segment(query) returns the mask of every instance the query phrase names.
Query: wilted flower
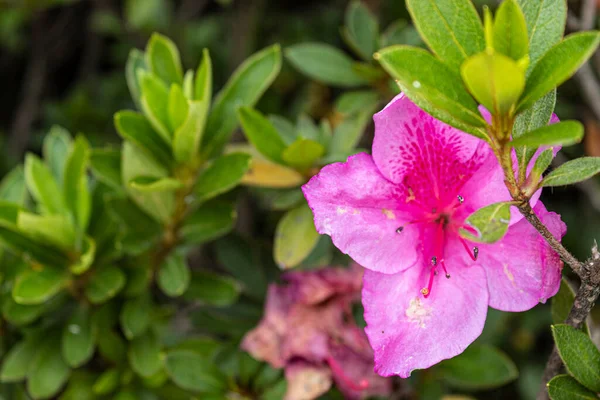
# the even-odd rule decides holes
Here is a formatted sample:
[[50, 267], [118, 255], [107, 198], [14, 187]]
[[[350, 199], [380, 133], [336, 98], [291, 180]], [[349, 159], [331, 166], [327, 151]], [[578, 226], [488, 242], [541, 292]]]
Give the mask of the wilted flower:
[[[400, 95], [374, 117], [376, 129], [372, 156], [361, 154], [350, 157], [347, 162], [327, 165], [302, 188], [314, 213], [316, 227], [320, 233], [330, 235], [335, 245], [367, 269], [364, 276], [363, 301], [367, 324], [366, 332], [375, 354], [375, 371], [382, 375], [408, 377], [412, 370], [424, 368], [459, 354], [480, 335], [484, 325], [488, 306], [505, 311], [525, 311], [554, 295], [559, 288], [562, 263], [534, 228], [516, 212], [512, 213], [509, 230], [505, 237], [495, 244], [479, 245], [464, 240], [459, 233], [469, 215], [480, 208], [496, 202], [510, 200], [502, 170], [487, 143], [438, 121], [421, 110], [407, 98]], [[534, 211], [556, 237], [561, 238], [567, 229], [557, 214], [547, 211], [539, 199], [539, 191], [531, 200]]]
[[333, 381], [348, 399], [357, 399], [370, 395], [387, 395], [390, 389], [390, 382], [373, 373], [373, 353], [364, 333], [354, 322], [351, 311], [352, 304], [360, 300], [362, 269], [356, 265], [349, 269], [339, 268], [328, 268], [316, 271], [287, 273], [283, 278], [286, 284], [281, 285], [271, 284], [268, 291], [264, 317], [259, 325], [247, 334], [241, 346], [256, 358], [267, 362], [277, 368], [284, 368], [288, 384], [286, 400], [314, 399], [329, 390]]

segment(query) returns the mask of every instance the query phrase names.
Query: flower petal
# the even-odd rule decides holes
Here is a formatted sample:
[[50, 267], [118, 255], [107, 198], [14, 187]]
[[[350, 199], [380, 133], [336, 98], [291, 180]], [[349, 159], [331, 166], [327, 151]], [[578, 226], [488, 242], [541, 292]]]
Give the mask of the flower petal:
[[314, 399], [325, 393], [330, 389], [332, 382], [331, 373], [327, 367], [313, 365], [303, 361], [296, 361], [287, 366], [285, 370], [285, 375], [287, 382], [287, 389], [284, 400], [301, 400]]
[[353, 264], [350, 268], [325, 268], [317, 270], [305, 271], [294, 271], [283, 275], [283, 279], [289, 283], [288, 290], [291, 291], [294, 301], [308, 305], [314, 305], [322, 302], [335, 295], [350, 293], [358, 293], [362, 286], [362, 277], [364, 269], [357, 264]]
[[[508, 232], [502, 240], [492, 245], [486, 245], [480, 246], [479, 258], [476, 263], [483, 267], [486, 273], [490, 298], [489, 306], [504, 311], [524, 311], [530, 309], [540, 302], [544, 302], [559, 290], [562, 265], [560, 258], [546, 242], [533, 226], [524, 219], [510, 227]], [[538, 202], [534, 210], [540, 219], [558, 240], [566, 233], [566, 226], [561, 220], [558, 214], [547, 211], [542, 203]]]
[[374, 116], [375, 126], [375, 135], [373, 143], [373, 156], [375, 163], [383, 175], [392, 182], [410, 187], [417, 201], [430, 209], [437, 206], [436, 203], [446, 204], [454, 199], [463, 183], [470, 177], [492, 151], [488, 144], [473, 136], [458, 130], [434, 118], [419, 108], [410, 100], [402, 94], [395, 98], [381, 111]]
[[316, 229], [319, 233], [330, 235], [334, 244], [341, 250], [366, 268], [385, 273], [392, 273], [403, 270], [413, 265], [417, 257], [417, 250], [415, 244], [418, 240], [419, 230], [415, 225], [408, 225], [399, 235], [396, 230], [413, 219], [406, 202], [407, 195], [401, 187], [390, 182], [382, 176], [369, 155], [362, 153], [349, 157], [347, 163], [335, 163], [326, 166], [306, 184], [302, 188], [309, 205], [313, 211]]
[[428, 269], [415, 266], [401, 273], [387, 275], [365, 270], [363, 293], [364, 316], [367, 323], [366, 332], [375, 355], [375, 371], [382, 376], [399, 375], [404, 378], [410, 376], [412, 370], [427, 368], [443, 360], [458, 355], [481, 334], [487, 313], [488, 293], [483, 269], [478, 266], [454, 268], [450, 279], [446, 279], [441, 273], [436, 276], [430, 296], [425, 299], [418, 291], [426, 285], [429, 274]]

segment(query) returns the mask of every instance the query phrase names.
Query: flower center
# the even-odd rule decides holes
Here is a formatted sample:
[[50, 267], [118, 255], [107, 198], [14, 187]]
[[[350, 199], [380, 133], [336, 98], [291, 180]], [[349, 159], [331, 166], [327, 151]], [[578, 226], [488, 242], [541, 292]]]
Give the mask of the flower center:
[[[453, 223], [452, 217], [456, 209], [462, 205], [464, 201], [464, 197], [458, 195], [455, 201], [439, 213], [436, 207], [430, 213], [426, 213], [424, 218], [410, 222], [407, 224], [396, 229], [396, 233], [401, 233], [407, 225], [425, 223], [434, 223], [436, 227], [433, 242], [432, 253], [429, 258], [430, 262], [426, 265], [430, 270], [428, 284], [419, 291], [426, 299], [431, 294], [434, 278], [438, 273], [438, 269], [442, 269], [447, 279], [452, 278], [445, 264], [444, 253], [445, 255], [446, 240], [448, 232], [457, 233], [460, 228], [469, 230], [473, 229], [466, 225]], [[476, 246], [470, 247], [466, 240], [460, 236], [458, 237], [464, 249], [473, 261], [477, 260], [479, 253], [479, 248]]]

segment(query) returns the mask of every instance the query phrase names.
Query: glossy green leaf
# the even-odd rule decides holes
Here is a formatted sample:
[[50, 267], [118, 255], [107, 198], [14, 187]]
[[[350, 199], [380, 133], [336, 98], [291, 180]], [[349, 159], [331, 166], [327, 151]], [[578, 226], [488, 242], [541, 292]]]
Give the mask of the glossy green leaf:
[[94, 394], [99, 395], [108, 395], [112, 393], [119, 387], [122, 373], [118, 368], [112, 368], [108, 369], [101, 374], [94, 383], [93, 388]]
[[353, 0], [346, 9], [345, 18], [345, 25], [342, 30], [342, 34], [345, 40], [352, 49], [365, 60], [371, 62], [373, 54], [377, 49], [378, 44], [379, 28], [378, 23], [376, 18], [364, 4], [358, 0]]
[[325, 154], [325, 147], [321, 144], [313, 140], [300, 138], [290, 145], [283, 151], [282, 156], [283, 161], [288, 165], [298, 170], [304, 170], [314, 166], [317, 161]]
[[55, 267], [41, 266], [34, 270], [27, 270], [20, 274], [15, 281], [12, 292], [12, 296], [15, 301], [20, 304], [29, 305], [41, 304], [48, 300], [66, 287], [68, 280], [68, 275], [62, 270]]
[[530, 173], [530, 178], [532, 182], [537, 182], [541, 179], [542, 175], [551, 164], [554, 157], [553, 150], [554, 149], [550, 148], [545, 150], [538, 156]]
[[594, 392], [600, 392], [600, 352], [588, 335], [568, 325], [562, 324], [552, 325], [552, 331], [556, 346], [561, 357], [567, 369], [576, 380], [583, 385]]
[[139, 176], [130, 181], [129, 184], [130, 187], [144, 193], [157, 192], [172, 192], [177, 190], [183, 187], [183, 183], [176, 179], [168, 177], [159, 178], [153, 177]]
[[460, 235], [474, 242], [487, 243], [494, 243], [501, 239], [507, 231], [510, 218], [510, 203], [504, 202], [500, 202], [489, 205], [476, 211], [469, 216], [466, 221], [466, 226], [471, 227], [468, 229], [464, 228], [460, 230]]
[[212, 362], [203, 358], [199, 355], [193, 352], [185, 350], [175, 350], [167, 353], [165, 360], [165, 367], [168, 374], [175, 384], [184, 389], [197, 392], [210, 393], [224, 393], [227, 388], [227, 379], [216, 367]]
[[120, 333], [118, 334], [113, 330], [103, 330], [101, 334], [97, 338], [98, 350], [100, 355], [104, 358], [117, 364], [123, 363], [125, 361], [127, 354], [127, 348], [125, 340]]
[[187, 70], [184, 76], [182, 88], [184, 94], [187, 99], [192, 100], [194, 97], [194, 71], [190, 69], [191, 70]]
[[97, 400], [92, 389], [95, 377], [95, 375], [87, 371], [81, 370], [75, 370], [69, 380], [68, 385], [59, 398], [59, 400]]
[[276, 77], [281, 69], [281, 51], [279, 45], [274, 45], [256, 53], [246, 60], [238, 67], [224, 87], [215, 98], [214, 105], [207, 121], [206, 131], [203, 137], [202, 154], [207, 158], [215, 157], [225, 146], [238, 124], [236, 114], [238, 108], [244, 106], [253, 107]]
[[493, 53], [483, 52], [468, 58], [463, 64], [461, 68], [461, 75], [469, 90], [477, 100], [496, 115], [505, 115], [509, 113], [517, 102], [525, 86], [525, 77], [523, 72], [516, 62], [510, 58], [499, 53]]
[[169, 97], [169, 87], [159, 78], [155, 74], [143, 72], [138, 77], [141, 83], [142, 94], [141, 98], [142, 110], [145, 116], [148, 120], [153, 128], [167, 145], [172, 142], [172, 133], [169, 128], [169, 115], [168, 111], [169, 107], [168, 103]]
[[293, 143], [296, 139], [298, 135], [295, 125], [289, 120], [279, 115], [269, 115], [268, 119], [270, 123], [274, 126], [277, 132], [286, 145]]
[[[514, 380], [518, 377], [518, 372], [517, 368], [511, 359], [505, 354], [492, 346], [472, 344], [461, 355], [444, 361], [439, 365], [440, 377], [449, 384], [460, 389], [477, 390], [490, 389], [500, 387]], [[485, 364], [485, 368], [481, 367]]]
[[596, 394], [591, 391], [580, 384], [575, 379], [568, 375], [558, 375], [551, 379], [547, 384], [549, 397], [550, 396], [551, 400], [595, 400], [598, 398]]
[[0, 199], [6, 201], [17, 204], [22, 205], [25, 203], [27, 196], [27, 190], [25, 182], [25, 176], [23, 168], [20, 164], [5, 175], [0, 182]]
[[28, 374], [27, 387], [29, 393], [35, 398], [49, 398], [57, 394], [66, 383], [71, 373], [69, 367], [62, 358], [59, 341], [53, 338], [44, 342], [43, 346], [39, 349]]
[[377, 103], [371, 103], [367, 105], [365, 104], [360, 111], [354, 113], [345, 118], [342, 122], [335, 127], [332, 139], [329, 145], [328, 154], [347, 154], [354, 149], [362, 137], [368, 124], [372, 120], [372, 116]]
[[61, 185], [63, 181], [63, 176], [65, 172], [65, 166], [72, 140], [71, 136], [67, 130], [59, 126], [54, 125], [44, 139], [43, 146], [43, 156], [57, 182]]
[[86, 231], [89, 220], [91, 211], [91, 199], [87, 179], [87, 170], [90, 154], [89, 144], [83, 136], [78, 136], [74, 142], [66, 162], [63, 189], [65, 202], [80, 231]]
[[583, 181], [590, 178], [599, 172], [600, 172], [600, 157], [583, 157], [566, 162], [548, 174], [542, 182], [542, 186], [560, 186], [567, 185]]
[[457, 74], [463, 61], [470, 56], [483, 51], [485, 47], [484, 33], [479, 16], [471, 1], [467, 0], [407, 0], [407, 7], [412, 17], [413, 22], [424, 40], [432, 51], [453, 71]]
[[121, 190], [122, 183], [121, 180], [121, 153], [119, 149], [107, 148], [101, 149], [93, 149], [90, 156], [90, 166], [94, 175], [98, 180], [116, 190]]
[[516, 0], [522, 10], [526, 21], [529, 40], [529, 47], [530, 69], [535, 65], [540, 57], [549, 49], [561, 40], [565, 26], [567, 11], [567, 5], [565, 0], [541, 0], [537, 1], [523, 0]]
[[191, 277], [190, 271], [185, 257], [181, 255], [173, 254], [164, 261], [159, 268], [158, 275], [157, 284], [165, 294], [171, 297], [176, 297], [181, 295], [186, 291], [189, 286]]
[[530, 75], [527, 80], [524, 93], [517, 108], [517, 111], [522, 111], [532, 106], [535, 102], [554, 88], [561, 84], [576, 72], [576, 71], [593, 53], [600, 42], [600, 32], [592, 31], [572, 34], [568, 36], [561, 42], [554, 46], [543, 55], [532, 70]]
[[161, 79], [167, 84], [175, 83], [182, 84], [183, 80], [183, 75], [181, 62], [179, 52], [176, 45], [168, 38], [155, 32], [150, 38], [147, 44], [146, 51], [146, 57], [147, 63], [153, 73]]
[[41, 205], [45, 213], [54, 214], [58, 214], [66, 212], [66, 206], [60, 189], [50, 170], [46, 166], [38, 157], [32, 154], [27, 154], [25, 160], [25, 180], [28, 189], [33, 198]]
[[93, 331], [90, 312], [89, 308], [85, 306], [80, 306], [74, 310], [71, 317], [63, 328], [62, 339], [61, 345], [63, 358], [70, 367], [76, 368], [81, 366], [90, 360], [93, 355], [95, 347], [95, 338], [96, 332]]
[[214, 201], [203, 204], [186, 218], [180, 230], [181, 236], [185, 242], [193, 244], [198, 244], [215, 239], [229, 232], [233, 227], [237, 214], [232, 204], [218, 201]]
[[86, 297], [94, 304], [100, 304], [105, 302], [117, 295], [122, 290], [125, 285], [125, 275], [117, 266], [101, 266], [96, 269], [87, 283], [85, 289]]
[[145, 117], [138, 113], [130, 111], [119, 111], [114, 115], [114, 120], [117, 131], [123, 139], [130, 141], [154, 159], [155, 161], [164, 166], [170, 165], [172, 159], [170, 153], [168, 146], [164, 142], [156, 133]]
[[565, 322], [572, 307], [574, 302], [575, 297], [575, 293], [564, 277], [561, 281], [560, 288], [557, 294], [552, 298], [551, 309], [552, 317], [552, 321], [556, 324], [561, 324]]
[[125, 73], [127, 85], [132, 98], [134, 101], [138, 109], [142, 109], [141, 100], [141, 86], [138, 77], [138, 70], [149, 71], [149, 67], [146, 62], [146, 58], [144, 53], [137, 49], [132, 49], [129, 54], [126, 65], [126, 73]]
[[18, 229], [33, 239], [42, 242], [53, 245], [65, 250], [73, 249], [75, 241], [75, 232], [72, 225], [67, 217], [63, 215], [40, 215], [22, 211], [18, 213], [17, 222]]
[[282, 269], [292, 268], [300, 263], [307, 257], [318, 242], [319, 236], [314, 225], [312, 212], [307, 204], [304, 205], [287, 212], [279, 222], [276, 229], [274, 243], [274, 258], [278, 266]]
[[282, 153], [286, 147], [286, 145], [276, 128], [270, 121], [259, 112], [249, 107], [243, 107], [238, 110], [238, 117], [245, 135], [249, 142], [264, 156], [270, 160], [278, 163], [282, 163]]
[[354, 114], [363, 111], [367, 108], [371, 108], [379, 103], [379, 95], [377, 92], [370, 90], [360, 90], [356, 91], [349, 91], [342, 94], [336, 99], [335, 106], [335, 111], [342, 114], [347, 115]]
[[139, 375], [143, 377], [150, 377], [158, 372], [162, 367], [160, 343], [155, 335], [150, 330], [143, 335], [131, 341], [130, 347], [128, 353], [128, 359], [133, 370]]
[[[17, 253], [26, 255], [44, 264], [63, 267], [69, 264], [70, 261], [66, 254], [56, 248], [39, 242], [32, 239], [17, 229], [14, 223], [8, 223], [0, 221], [0, 243], [1, 243]], [[4, 208], [0, 206], [0, 211]]]
[[250, 167], [251, 155], [240, 153], [231, 153], [218, 158], [206, 169], [199, 176], [194, 189], [197, 201], [206, 201], [230, 190], [239, 184], [243, 177]]
[[522, 146], [538, 147], [541, 146], [556, 146], [554, 145], [566, 146], [578, 143], [582, 140], [584, 132], [583, 124], [577, 121], [563, 121], [561, 122], [544, 126], [535, 130], [525, 133], [512, 141], [511, 145], [515, 147]]
[[421, 108], [436, 118], [450, 125], [481, 138], [487, 137], [483, 128], [487, 125], [480, 114], [476, 103], [461, 82], [461, 77], [425, 50], [404, 46], [394, 46], [380, 51], [377, 58], [383, 67], [392, 77], [396, 79], [403, 92]]
[[301, 72], [311, 78], [328, 85], [343, 87], [354, 87], [364, 85], [368, 82], [359, 76], [353, 69], [353, 60], [340, 50], [332, 46], [321, 43], [300, 43], [285, 49], [285, 55], [288, 61]]
[[170, 86], [168, 102], [168, 107], [169, 125], [171, 130], [174, 131], [180, 127], [185, 121], [188, 115], [189, 108], [188, 101], [181, 87], [181, 86], [174, 84]]
[[30, 337], [21, 341], [12, 347], [3, 359], [2, 366], [0, 370], [0, 382], [6, 383], [23, 380], [27, 375], [31, 367], [32, 362], [37, 354], [41, 343], [37, 337]]
[[207, 117], [207, 110], [204, 103], [194, 101], [190, 103], [187, 117], [181, 126], [175, 131], [173, 143], [173, 150], [176, 160], [182, 162], [190, 161], [194, 159], [198, 153]]
[[210, 108], [212, 92], [212, 61], [208, 50], [204, 48], [202, 55], [202, 59], [196, 73], [196, 78], [194, 90], [194, 99], [203, 103], [206, 110]]
[[30, 324], [41, 316], [46, 310], [45, 304], [33, 305], [22, 305], [15, 302], [11, 297], [7, 296], [3, 301], [2, 308], [2, 315], [6, 321], [13, 325], [17, 326]]
[[229, 277], [216, 274], [208, 271], [200, 270], [196, 270], [192, 272], [191, 281], [189, 287], [185, 293], [184, 298], [190, 301], [199, 301], [206, 304], [221, 307], [229, 306], [235, 303], [239, 296], [241, 288], [237, 282]]
[[121, 327], [126, 337], [130, 340], [140, 336], [148, 330], [151, 321], [152, 303], [147, 295], [142, 295], [127, 301], [123, 307], [120, 316], [120, 321]]
[[494, 49], [499, 52], [515, 60], [519, 60], [523, 57], [528, 55], [529, 40], [527, 30], [527, 25], [524, 14], [516, 0], [507, 0], [502, 2], [496, 12], [493, 29], [493, 33]]

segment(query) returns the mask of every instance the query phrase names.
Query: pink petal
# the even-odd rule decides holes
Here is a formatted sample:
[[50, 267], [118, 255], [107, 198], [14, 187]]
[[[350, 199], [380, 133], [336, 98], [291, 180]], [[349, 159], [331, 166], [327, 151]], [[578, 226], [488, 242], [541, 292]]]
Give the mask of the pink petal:
[[439, 203], [446, 204], [455, 198], [462, 185], [477, 169], [491, 151], [489, 145], [482, 140], [451, 127], [437, 120], [419, 108], [410, 100], [402, 94], [395, 98], [381, 111], [374, 116], [375, 126], [375, 135], [373, 143], [373, 156], [375, 163], [383, 175], [392, 182], [410, 187], [418, 203], [425, 205], [428, 210], [437, 207], [436, 200], [440, 199]]
[[284, 274], [283, 279], [289, 283], [288, 289], [293, 292], [292, 296], [295, 301], [308, 305], [320, 303], [337, 294], [354, 293], [358, 293], [362, 286], [362, 282], [363, 268], [354, 263], [350, 268], [325, 268], [317, 270], [307, 271], [296, 271]]
[[330, 235], [334, 244], [343, 252], [349, 255], [358, 263], [373, 270], [386, 273], [392, 273], [403, 270], [413, 265], [417, 257], [417, 252], [415, 244], [418, 239], [419, 230], [415, 225], [408, 225], [399, 235], [396, 231], [399, 227], [412, 220], [413, 216], [407, 209], [406, 199], [407, 195], [403, 189], [385, 179], [374, 164], [371, 156], [362, 153], [349, 157], [347, 163], [335, 163], [326, 166], [306, 184], [302, 188], [309, 205], [313, 211], [316, 229], [319, 233]]
[[331, 373], [327, 367], [312, 364], [302, 361], [296, 361], [287, 366], [285, 370], [285, 375], [287, 382], [287, 389], [284, 400], [302, 400], [315, 399], [329, 390], [332, 383]]
[[367, 326], [365, 330], [375, 354], [375, 372], [383, 376], [399, 375], [404, 378], [410, 376], [412, 370], [427, 368], [443, 360], [458, 355], [479, 336], [483, 328], [487, 312], [488, 294], [484, 270], [478, 266], [467, 267], [454, 265], [451, 279], [447, 279], [441, 274], [437, 275], [429, 298], [424, 298], [418, 291], [426, 285], [429, 274], [429, 269], [416, 266], [401, 273], [386, 275], [366, 270], [364, 275], [363, 302]]
[[[558, 291], [560, 284], [562, 263], [559, 257], [550, 247], [533, 226], [524, 219], [510, 227], [508, 232], [501, 241], [492, 245], [480, 245], [480, 254], [477, 264], [482, 266], [486, 272], [490, 297], [490, 306], [503, 311], [524, 311], [530, 309], [540, 302], [544, 302]], [[561, 220], [558, 214], [547, 211], [542, 203], [538, 202], [534, 210], [537, 215], [558, 240], [566, 233], [566, 226]]]

